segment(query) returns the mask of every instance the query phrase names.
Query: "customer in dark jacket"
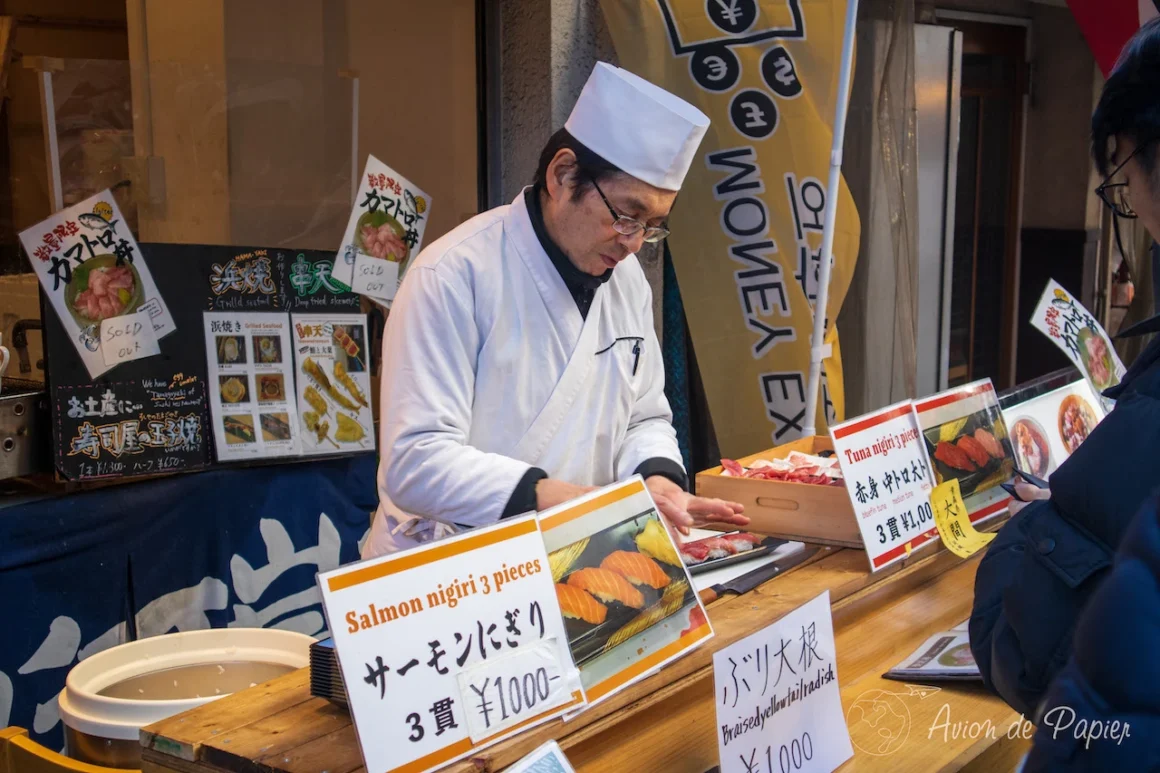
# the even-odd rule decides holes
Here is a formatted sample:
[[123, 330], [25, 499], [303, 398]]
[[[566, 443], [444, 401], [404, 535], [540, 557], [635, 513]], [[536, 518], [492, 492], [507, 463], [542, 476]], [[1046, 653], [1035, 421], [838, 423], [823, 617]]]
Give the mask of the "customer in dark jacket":
[[[1028, 505], [1001, 529], [978, 568], [970, 630], [971, 646], [987, 686], [1032, 720], [1048, 686], [1069, 659], [1075, 621], [1105, 577], [1133, 516], [1160, 481], [1160, 337], [1134, 361], [1121, 383], [1105, 394], [1117, 401], [1114, 409], [1051, 478], [1051, 498]], [[1160, 233], [1160, 20], [1144, 25], [1126, 47], [1116, 68], [1108, 78], [1093, 118], [1093, 156], [1098, 169], [1107, 179], [1098, 192], [1118, 217], [1137, 217], [1154, 237]], [[1160, 331], [1160, 317], [1153, 317], [1124, 334], [1141, 334]], [[1160, 692], [1160, 682], [1149, 685]]]
[[1113, 771], [1154, 771], [1160, 769], [1160, 615], [1160, 501], [1152, 499], [1135, 518], [1126, 533], [1111, 572], [1091, 598], [1077, 624], [1071, 656], [1047, 692], [1024, 773], [1055, 771], [1102, 773]]

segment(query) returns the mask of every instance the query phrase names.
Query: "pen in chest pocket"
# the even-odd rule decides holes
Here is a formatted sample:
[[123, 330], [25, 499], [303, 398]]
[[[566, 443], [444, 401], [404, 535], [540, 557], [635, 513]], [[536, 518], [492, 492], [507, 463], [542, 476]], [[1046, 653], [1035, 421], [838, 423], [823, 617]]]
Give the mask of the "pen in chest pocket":
[[643, 337], [635, 336], [617, 337], [612, 343], [596, 352], [597, 356], [610, 351], [618, 343], [622, 341], [633, 341], [633, 347], [631, 351], [633, 358], [632, 375], [635, 376], [638, 369], [641, 352]]

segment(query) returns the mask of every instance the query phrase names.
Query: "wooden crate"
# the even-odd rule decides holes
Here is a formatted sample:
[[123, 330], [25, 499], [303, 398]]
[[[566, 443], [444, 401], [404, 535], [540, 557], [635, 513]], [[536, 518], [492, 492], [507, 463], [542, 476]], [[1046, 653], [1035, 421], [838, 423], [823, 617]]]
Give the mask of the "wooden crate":
[[[816, 485], [723, 476], [721, 466], [696, 474], [696, 493], [700, 496], [723, 499], [741, 503], [751, 523], [745, 529], [761, 534], [792, 540], [862, 549], [864, 545], [858, 527], [855, 514], [845, 487]], [[812, 436], [737, 460], [744, 467], [760, 459], [784, 459], [794, 450], [811, 455], [833, 448], [828, 436]]]

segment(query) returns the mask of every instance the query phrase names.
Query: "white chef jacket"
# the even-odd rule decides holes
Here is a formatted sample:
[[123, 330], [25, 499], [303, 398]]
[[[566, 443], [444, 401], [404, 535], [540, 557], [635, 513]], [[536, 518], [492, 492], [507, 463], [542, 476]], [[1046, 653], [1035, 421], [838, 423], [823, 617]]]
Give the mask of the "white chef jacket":
[[536, 236], [522, 192], [513, 203], [473, 217], [423, 250], [410, 267], [394, 301], [385, 330], [382, 359], [379, 489], [380, 502], [363, 558], [406, 549], [459, 529], [496, 523], [520, 480], [533, 466], [574, 484], [604, 486], [629, 477], [643, 461], [662, 456], [683, 467], [664, 387], [663, 361], [653, 325], [651, 290], [634, 254], [617, 265], [609, 280], [597, 288], [586, 319]]

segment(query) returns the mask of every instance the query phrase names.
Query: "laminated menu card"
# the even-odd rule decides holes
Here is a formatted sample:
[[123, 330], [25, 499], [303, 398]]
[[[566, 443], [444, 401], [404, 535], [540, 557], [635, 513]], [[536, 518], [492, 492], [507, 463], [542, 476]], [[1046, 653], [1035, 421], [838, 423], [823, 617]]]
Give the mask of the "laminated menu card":
[[370, 360], [366, 314], [293, 314], [291, 318], [298, 406], [303, 429], [302, 446], [304, 454], [345, 453], [374, 449], [374, 428], [370, 400]]

